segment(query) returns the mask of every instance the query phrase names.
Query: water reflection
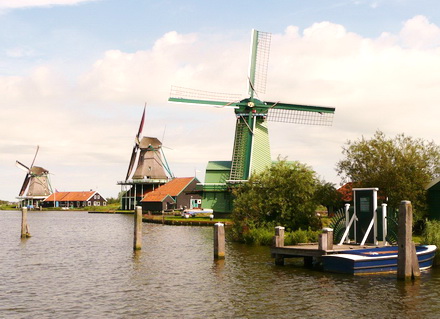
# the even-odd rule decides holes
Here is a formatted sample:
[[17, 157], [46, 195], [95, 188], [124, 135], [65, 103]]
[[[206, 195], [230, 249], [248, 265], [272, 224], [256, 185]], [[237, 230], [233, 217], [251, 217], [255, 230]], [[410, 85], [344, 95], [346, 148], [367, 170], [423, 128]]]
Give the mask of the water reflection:
[[73, 212], [33, 212], [28, 214], [28, 220], [32, 228], [32, 237], [22, 241], [20, 237], [20, 213], [0, 212], [0, 250], [2, 287], [0, 291], [0, 318], [60, 318], [148, 318], [269, 318], [342, 318], [376, 317], [381, 318], [437, 318], [440, 313], [439, 289], [440, 273], [437, 269], [422, 274], [420, 279], [409, 285], [396, 280], [395, 275], [359, 277], [325, 273], [302, 268], [302, 260], [291, 260], [285, 267], [275, 266], [267, 247], [255, 247], [226, 242], [226, 259], [213, 260], [213, 228], [143, 224], [143, 250], [133, 251], [133, 217], [128, 215], [101, 215]]

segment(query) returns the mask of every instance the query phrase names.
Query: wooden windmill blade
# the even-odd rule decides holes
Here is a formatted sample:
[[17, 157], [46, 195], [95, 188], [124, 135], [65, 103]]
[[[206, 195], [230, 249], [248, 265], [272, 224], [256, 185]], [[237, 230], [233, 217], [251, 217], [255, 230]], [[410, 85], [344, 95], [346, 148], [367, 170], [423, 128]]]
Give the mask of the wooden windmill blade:
[[31, 176], [28, 172], [26, 175], [23, 183], [19, 193], [19, 196], [23, 196], [29, 184], [31, 177]]
[[128, 171], [127, 170], [126, 180], [128, 180], [132, 172], [136, 159], [138, 151], [138, 144], [137, 142], [133, 148], [129, 164]]
[[32, 169], [34, 164], [39, 150], [39, 146], [37, 144], [37, 148], [32, 162], [30, 166], [31, 167], [28, 167], [17, 160], [16, 162], [16, 166], [23, 170], [27, 171], [27, 173], [24, 180], [21, 188], [19, 194], [19, 196], [23, 196], [25, 192], [29, 185], [30, 181], [32, 177]]
[[21, 169], [25, 171], [25, 172], [29, 172], [30, 168], [25, 165], [19, 161], [17, 159], [16, 161], [16, 166]]
[[30, 166], [30, 170], [31, 170], [33, 166], [37, 156], [39, 149], [39, 145], [37, 145], [36, 153], [35, 154], [31, 165]]
[[146, 104], [145, 104], [144, 108], [139, 127], [138, 131], [135, 138], [135, 144], [134, 144], [129, 164], [128, 171], [127, 170], [126, 181], [130, 178], [137, 156], [139, 149], [140, 138], [142, 133], [145, 120]]
[[268, 109], [267, 121], [269, 121], [289, 123], [311, 125], [331, 126], [332, 124], [335, 111], [335, 108], [331, 107], [312, 106], [308, 105], [291, 104], [276, 102], [266, 102]]

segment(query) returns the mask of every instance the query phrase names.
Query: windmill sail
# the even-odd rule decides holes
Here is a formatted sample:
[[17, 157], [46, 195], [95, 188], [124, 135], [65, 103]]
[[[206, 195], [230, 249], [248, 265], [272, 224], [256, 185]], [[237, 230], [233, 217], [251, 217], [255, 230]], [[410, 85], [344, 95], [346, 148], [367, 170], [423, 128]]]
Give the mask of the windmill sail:
[[309, 125], [331, 126], [333, 121], [334, 113], [334, 108], [290, 104], [271, 102], [266, 103], [275, 107], [269, 107], [267, 121], [290, 123]]
[[19, 196], [23, 196], [29, 184], [29, 183], [31, 177], [30, 173], [26, 174], [25, 178], [19, 193]]
[[268, 65], [270, 49], [271, 35], [270, 33], [258, 31], [253, 28], [251, 39], [251, 51], [249, 73], [249, 84], [248, 93], [253, 98], [254, 92], [261, 93], [265, 93], [266, 90], [267, 74]]
[[138, 152], [140, 140], [140, 137], [142, 133], [145, 120], [145, 116], [146, 106], [145, 104], [139, 127], [138, 132], [135, 138], [135, 144], [134, 144], [129, 164], [128, 171], [127, 170], [126, 181], [130, 178], [136, 159]]

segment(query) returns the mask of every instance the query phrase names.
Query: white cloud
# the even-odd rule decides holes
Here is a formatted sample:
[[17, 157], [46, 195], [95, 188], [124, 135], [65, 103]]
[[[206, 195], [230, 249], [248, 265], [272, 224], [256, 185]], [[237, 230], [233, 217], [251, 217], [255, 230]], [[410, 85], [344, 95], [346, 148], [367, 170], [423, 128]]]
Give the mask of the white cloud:
[[18, 8], [35, 7], [52, 6], [59, 5], [74, 5], [86, 2], [97, 1], [100, 0], [0, 0], [0, 8], [16, 9]]
[[403, 27], [400, 33], [400, 36], [404, 45], [410, 48], [417, 49], [421, 49], [438, 48], [440, 45], [440, 30], [439, 26], [435, 25], [434, 23], [430, 23], [428, 19], [423, 16], [419, 15], [405, 22]]
[[[12, 199], [20, 187], [22, 171], [12, 168], [16, 159], [26, 163], [31, 161], [37, 143], [41, 148], [37, 163], [55, 173], [52, 179], [58, 190], [80, 190], [98, 187], [106, 196], [116, 196], [118, 188], [115, 184], [125, 176], [134, 136], [138, 125], [144, 102], [148, 102], [146, 123], [144, 134], [161, 138], [166, 127], [165, 141], [167, 158], [176, 175], [185, 176], [193, 174], [195, 168], [203, 171], [208, 160], [227, 160], [231, 158], [235, 119], [232, 110], [200, 106], [170, 104], [166, 102], [172, 84], [203, 90], [236, 93], [246, 92], [247, 60], [249, 43], [231, 41], [227, 38], [210, 35], [169, 32], [158, 39], [152, 48], [130, 53], [117, 49], [108, 51], [74, 82], [65, 70], [49, 65], [35, 67], [27, 76], [0, 77], [0, 88], [2, 115], [0, 119], [0, 144], [2, 148], [0, 167], [12, 182], [0, 192]], [[341, 156], [341, 147], [347, 140], [372, 135], [378, 128], [391, 136], [403, 132], [408, 135], [440, 142], [438, 130], [439, 106], [440, 43], [436, 42], [438, 27], [424, 17], [418, 16], [407, 21], [399, 34], [384, 33], [378, 38], [366, 38], [348, 31], [343, 26], [327, 22], [316, 23], [301, 32], [296, 26], [288, 26], [283, 34], [273, 34], [266, 93], [259, 98], [294, 103], [337, 107], [333, 127], [316, 127], [277, 123], [270, 123], [272, 154], [275, 159], [278, 154], [312, 165], [317, 172], [328, 181], [339, 182], [333, 167]]]

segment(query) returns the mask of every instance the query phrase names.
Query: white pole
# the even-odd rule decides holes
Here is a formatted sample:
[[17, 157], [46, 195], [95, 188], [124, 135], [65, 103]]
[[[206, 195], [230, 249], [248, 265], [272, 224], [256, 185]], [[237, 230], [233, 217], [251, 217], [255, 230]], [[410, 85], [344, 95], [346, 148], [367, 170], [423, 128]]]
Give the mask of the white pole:
[[377, 239], [378, 235], [377, 224], [377, 190], [373, 190], [373, 218], [374, 222], [373, 235], [374, 236], [373, 241], [376, 246], [378, 243]]
[[[346, 214], [345, 222], [345, 226], [346, 230], [349, 229], [350, 226], [349, 225], [350, 222], [349, 211], [350, 204], [345, 204], [345, 216]], [[346, 244], [347, 243], [349, 243], [350, 239], [349, 241], [349, 236], [347, 236]]]
[[386, 240], [387, 232], [387, 204], [383, 203], [382, 206], [382, 219], [383, 241], [384, 245], [387, 246], [388, 244]]

